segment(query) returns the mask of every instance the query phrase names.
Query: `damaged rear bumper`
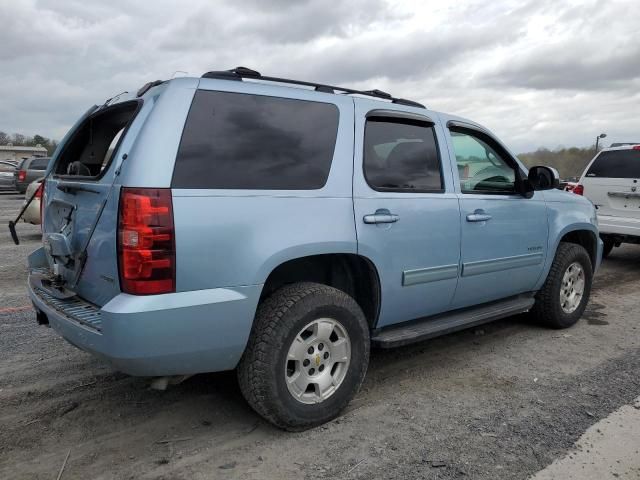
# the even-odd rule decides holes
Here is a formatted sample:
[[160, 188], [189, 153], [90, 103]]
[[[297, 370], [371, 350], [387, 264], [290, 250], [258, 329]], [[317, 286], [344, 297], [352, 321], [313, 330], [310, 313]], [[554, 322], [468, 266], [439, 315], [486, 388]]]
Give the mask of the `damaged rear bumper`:
[[115, 369], [132, 375], [149, 376], [182, 375], [234, 369], [246, 346], [262, 285], [210, 289], [148, 296], [119, 294], [102, 307], [93, 305], [76, 296], [64, 299], [57, 299], [38, 286], [38, 282], [31, 281], [31, 276], [42, 275], [44, 255], [37, 252], [29, 257], [30, 274], [29, 295], [40, 317], [45, 314], [51, 327], [70, 343], [109, 362]]

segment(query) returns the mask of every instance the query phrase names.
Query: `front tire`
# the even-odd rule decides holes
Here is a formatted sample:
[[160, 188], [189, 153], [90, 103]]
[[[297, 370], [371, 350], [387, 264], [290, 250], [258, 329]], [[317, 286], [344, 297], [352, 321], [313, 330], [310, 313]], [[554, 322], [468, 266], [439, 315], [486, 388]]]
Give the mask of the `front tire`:
[[575, 324], [583, 314], [589, 299], [593, 275], [591, 260], [585, 248], [576, 244], [560, 242], [551, 269], [543, 286], [536, 296], [536, 302], [532, 310], [533, 314], [539, 322], [549, 327], [558, 329], [567, 328]]
[[356, 394], [365, 376], [369, 359], [369, 328], [361, 309], [352, 297], [341, 291], [325, 285], [305, 282], [285, 286], [275, 292], [259, 306], [247, 347], [237, 369], [239, 384], [244, 397], [254, 410], [271, 423], [286, 430], [299, 431], [319, 425], [335, 418]]

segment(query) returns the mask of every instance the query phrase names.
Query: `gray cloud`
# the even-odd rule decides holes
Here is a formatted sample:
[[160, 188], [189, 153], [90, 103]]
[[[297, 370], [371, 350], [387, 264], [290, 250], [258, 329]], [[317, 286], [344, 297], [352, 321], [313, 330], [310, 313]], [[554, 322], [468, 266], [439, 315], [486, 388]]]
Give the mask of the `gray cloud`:
[[6, 19], [0, 32], [0, 130], [61, 137], [86, 107], [123, 90], [134, 90], [149, 80], [170, 77], [174, 71], [183, 70], [198, 76], [206, 71], [244, 65], [274, 76], [283, 76], [363, 88], [378, 88], [426, 103], [429, 107], [468, 116], [489, 126], [518, 152], [544, 146], [588, 144], [594, 131], [606, 130], [612, 140], [637, 136], [640, 75], [640, 30], [633, 15], [634, 1], [565, 3], [551, 0], [510, 0], [488, 3], [480, 0], [401, 3], [384, 0], [321, 1], [191, 0], [178, 4], [169, 0], [158, 0], [153, 3], [113, 0], [98, 4], [81, 0], [0, 0], [0, 18]]
[[525, 58], [517, 59], [512, 63], [503, 67], [487, 78], [488, 83], [493, 83], [504, 86], [514, 86], [522, 88], [583, 90], [600, 89], [637, 88], [640, 77], [640, 44], [630, 46], [624, 51], [617, 52], [603, 58], [578, 57], [570, 53], [559, 53], [553, 50], [537, 52]]
[[540, 21], [545, 36], [539, 44], [515, 51], [515, 55], [498, 64], [483, 77], [487, 85], [533, 89], [559, 89], [580, 91], [599, 89], [619, 90], [637, 88], [640, 77], [640, 29], [637, 24], [637, 17], [628, 14], [638, 6], [631, 2], [611, 2], [595, 1], [578, 4], [561, 5], [555, 2], [552, 9], [548, 6], [539, 12], [546, 14]]
[[218, 4], [216, 9], [211, 9], [209, 4], [201, 5], [185, 18], [176, 22], [163, 32], [158, 46], [177, 51], [186, 49], [197, 50], [207, 50], [223, 46], [222, 41], [232, 41], [250, 43], [261, 43], [273, 46], [291, 44], [304, 44], [321, 37], [345, 38], [354, 36], [383, 22], [389, 22], [399, 19], [400, 15], [392, 10], [383, 0], [357, 0], [336, 2], [329, 4], [323, 1], [309, 0], [298, 2], [279, 0], [275, 2], [258, 2], [253, 0], [245, 3], [229, 2], [225, 4]]

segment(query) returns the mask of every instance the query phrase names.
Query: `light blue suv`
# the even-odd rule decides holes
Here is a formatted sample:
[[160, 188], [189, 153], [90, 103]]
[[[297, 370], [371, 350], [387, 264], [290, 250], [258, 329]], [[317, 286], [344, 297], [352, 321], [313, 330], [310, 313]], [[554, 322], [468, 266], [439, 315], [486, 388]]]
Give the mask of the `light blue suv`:
[[87, 111], [62, 141], [53, 158], [43, 194], [43, 247], [30, 254], [29, 290], [40, 324], [48, 324], [73, 345], [104, 359], [121, 372], [170, 380], [197, 373], [236, 369], [242, 391], [254, 410], [279, 427], [299, 431], [334, 418], [357, 392], [368, 366], [370, 347], [396, 347], [528, 311], [553, 328], [571, 327], [583, 314], [602, 249], [594, 207], [582, 197], [557, 190], [557, 173], [546, 167], [525, 168], [489, 130], [469, 120], [431, 111], [416, 102], [394, 98], [382, 91], [363, 91], [270, 77], [242, 68], [147, 84], [134, 95], [119, 96]]

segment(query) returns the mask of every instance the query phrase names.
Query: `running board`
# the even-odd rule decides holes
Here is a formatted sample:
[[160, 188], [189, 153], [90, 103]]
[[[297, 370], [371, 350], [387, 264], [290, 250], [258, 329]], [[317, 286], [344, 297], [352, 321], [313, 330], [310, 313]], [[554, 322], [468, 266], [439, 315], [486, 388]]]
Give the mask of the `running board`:
[[436, 337], [510, 316], [529, 311], [535, 302], [532, 294], [527, 294], [478, 306], [446, 313], [409, 322], [405, 322], [399, 325], [386, 327], [374, 333], [371, 339], [372, 346], [383, 348], [392, 348]]

